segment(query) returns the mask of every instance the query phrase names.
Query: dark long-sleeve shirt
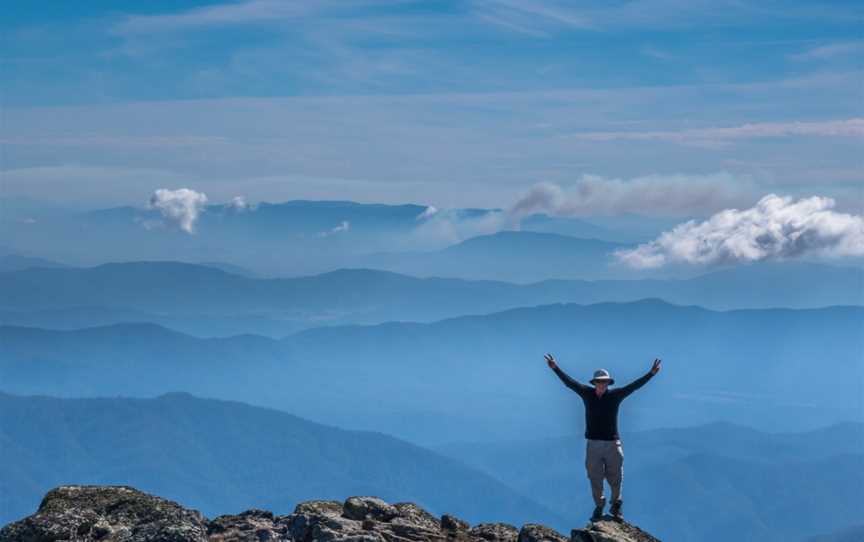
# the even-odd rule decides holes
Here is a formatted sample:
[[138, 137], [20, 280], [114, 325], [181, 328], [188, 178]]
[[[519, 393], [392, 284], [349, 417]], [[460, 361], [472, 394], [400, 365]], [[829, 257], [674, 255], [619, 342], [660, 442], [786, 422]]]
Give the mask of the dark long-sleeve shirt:
[[627, 385], [617, 388], [609, 388], [598, 398], [594, 387], [583, 384], [567, 375], [557, 366], [554, 371], [566, 386], [573, 390], [582, 398], [585, 408], [585, 439], [616, 440], [620, 438], [618, 433], [617, 420], [619, 407], [622, 400], [648, 382], [653, 375], [650, 371], [646, 374]]

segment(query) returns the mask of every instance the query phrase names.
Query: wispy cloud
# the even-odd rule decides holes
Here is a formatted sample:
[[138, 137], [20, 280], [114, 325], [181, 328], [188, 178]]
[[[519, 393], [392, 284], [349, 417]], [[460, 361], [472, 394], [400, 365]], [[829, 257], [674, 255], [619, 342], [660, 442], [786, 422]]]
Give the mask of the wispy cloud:
[[745, 139], [799, 137], [864, 137], [864, 118], [847, 119], [824, 121], [795, 122], [752, 123], [729, 127], [713, 127], [677, 130], [649, 131], [626, 131], [586, 132], [566, 135], [565, 137], [581, 140], [594, 141], [632, 140], [643, 141], [665, 141], [684, 145], [715, 146], [736, 140]]
[[665, 61], [670, 61], [676, 59], [675, 55], [665, 50], [652, 45], [646, 45], [640, 48], [640, 53], [644, 56], [658, 60]]
[[719, 212], [704, 222], [688, 221], [663, 234], [655, 240], [630, 250], [623, 250], [616, 253], [620, 261], [634, 268], [653, 268], [679, 263], [713, 266], [768, 260], [783, 260], [809, 255], [834, 256], [864, 256], [864, 217], [833, 211], [834, 199], [815, 196], [798, 200], [769, 193], [753, 207], [745, 210], [729, 209]]
[[492, 210], [483, 212], [469, 213], [459, 209], [438, 210], [425, 220], [419, 221], [417, 226], [406, 239], [402, 240], [405, 249], [417, 250], [422, 249], [436, 249], [454, 244], [475, 236], [492, 234], [505, 229], [509, 229], [513, 227], [510, 216], [506, 212], [499, 210]]
[[415, 217], [416, 220], [425, 220], [430, 218], [434, 216], [440, 210], [434, 206], [430, 206], [425, 207], [424, 211]]
[[554, 28], [575, 29], [589, 29], [593, 26], [588, 17], [564, 3], [551, 0], [477, 0], [473, 5], [476, 16], [481, 20], [504, 29], [536, 37], [548, 37]]
[[826, 44], [810, 48], [800, 53], [790, 55], [789, 59], [801, 61], [827, 60], [842, 56], [857, 55], [864, 52], [864, 42], [860, 41], [849, 41], [845, 42], [839, 42]]
[[328, 230], [316, 233], [318, 237], [327, 237], [344, 232], [350, 231], [350, 221], [341, 221], [338, 225]]
[[195, 8], [177, 13], [153, 15], [136, 15], [128, 16], [114, 27], [113, 32], [119, 35], [131, 35], [217, 26], [225, 26], [261, 23], [273, 23], [298, 18], [321, 8], [322, 2], [287, 2], [280, 0], [249, 0], [244, 2], [220, 4]]
[[710, 25], [723, 24], [740, 24], [742, 20], [752, 25], [755, 21], [801, 19], [841, 20], [859, 16], [852, 8], [822, 6], [818, 9], [791, 5], [767, 5], [763, 2], [744, 0], [633, 0], [618, 2], [578, 3], [559, 0], [476, 0], [473, 4], [477, 16], [502, 28], [522, 33], [546, 37], [557, 31], [578, 30], [603, 31], [624, 28], [676, 28], [699, 22]]

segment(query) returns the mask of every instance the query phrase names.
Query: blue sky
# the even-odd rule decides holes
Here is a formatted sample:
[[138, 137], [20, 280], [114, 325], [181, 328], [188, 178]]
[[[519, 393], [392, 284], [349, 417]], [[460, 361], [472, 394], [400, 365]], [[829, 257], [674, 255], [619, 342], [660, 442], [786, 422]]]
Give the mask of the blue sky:
[[3, 193], [78, 206], [143, 204], [156, 188], [192, 187], [221, 202], [239, 194], [253, 201], [310, 198], [506, 207], [539, 182], [577, 188], [584, 178], [607, 180], [618, 190], [656, 179], [659, 187], [698, 188], [691, 201], [669, 212], [685, 216], [752, 204], [765, 194], [834, 197], [840, 210], [859, 212], [864, 206], [861, 147], [864, 124], [862, 106], [862, 7], [857, 2], [780, 2], [647, 0], [630, 2], [479, 1], [471, 2], [356, 1], [282, 2], [257, 0], [241, 2], [54, 3], [14, 2], [3, 9]]

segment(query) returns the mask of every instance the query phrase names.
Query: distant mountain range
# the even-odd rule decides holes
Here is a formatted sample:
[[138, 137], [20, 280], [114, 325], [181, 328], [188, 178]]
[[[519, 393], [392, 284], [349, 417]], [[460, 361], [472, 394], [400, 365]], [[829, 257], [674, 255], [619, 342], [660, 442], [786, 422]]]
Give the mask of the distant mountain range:
[[[411, 251], [437, 249], [484, 232], [500, 229], [504, 223], [490, 229], [482, 226], [484, 220], [503, 222], [500, 209], [453, 209], [437, 212], [425, 205], [390, 205], [341, 201], [313, 201], [297, 200], [278, 203], [208, 205], [196, 219], [194, 235], [181, 231], [155, 209], [128, 206], [84, 212], [62, 211], [14, 202], [7, 204], [15, 211], [0, 217], [0, 243], [15, 251], [28, 251], [75, 264], [136, 259], [196, 261], [222, 261], [250, 268], [256, 273], [287, 275], [318, 273], [342, 267], [363, 266], [358, 258], [369, 254], [397, 249]], [[586, 237], [595, 237], [613, 241], [630, 240], [629, 234], [581, 220], [534, 215], [523, 220], [524, 229]], [[86, 254], [77, 249], [81, 239], [87, 239], [88, 249]]]
[[47, 268], [57, 268], [66, 267], [64, 264], [41, 258], [12, 253], [0, 254], [0, 272], [17, 271], [34, 267]]
[[[192, 262], [223, 262], [250, 270], [258, 275], [289, 276], [320, 273], [341, 268], [367, 267], [430, 275], [528, 282], [550, 279], [665, 278], [693, 276], [693, 270], [682, 267], [649, 271], [629, 269], [616, 263], [610, 251], [652, 239], [677, 224], [675, 220], [632, 216], [579, 218], [532, 215], [516, 221], [500, 209], [450, 209], [438, 211], [420, 204], [389, 205], [346, 201], [314, 201], [299, 200], [277, 203], [209, 205], [197, 216], [194, 235], [180, 230], [155, 209], [127, 206], [83, 212], [55, 209], [32, 202], [8, 202], [0, 219], [0, 247], [13, 252], [24, 252], [75, 265], [128, 260], [170, 260]], [[82, 253], [79, 243], [86, 238], [88, 251]], [[861, 266], [860, 260], [845, 263]]]
[[[690, 540], [702, 542], [724, 542], [734, 530], [738, 539], [765, 542], [799, 541], [819, 533], [830, 527], [852, 526], [860, 514], [864, 483], [864, 423], [844, 423], [804, 433], [767, 433], [727, 423], [713, 423], [705, 426], [633, 432], [623, 435], [625, 462], [624, 497], [628, 519], [648, 525], [663, 540]], [[489, 473], [528, 496], [560, 512], [590, 508], [590, 494], [582, 463], [585, 441], [580, 437], [516, 440], [491, 443], [452, 443], [437, 449]]]
[[[429, 324], [396, 322], [372, 326], [339, 326], [306, 330], [279, 341], [252, 335], [202, 340], [149, 324], [128, 324], [74, 331], [60, 331], [6, 326], [0, 328], [0, 378], [9, 392], [76, 396], [115, 394], [147, 396], [178, 390], [278, 407], [328, 423], [384, 431], [427, 444], [460, 438], [499, 439], [517, 432], [530, 437], [581, 431], [580, 406], [544, 365], [541, 354], [552, 351], [566, 370], [583, 379], [596, 367], [607, 367], [623, 383], [644, 373], [655, 356], [666, 360], [663, 374], [623, 406], [632, 428], [693, 424], [718, 419], [793, 431], [845, 420], [860, 420], [864, 410], [863, 307], [835, 307], [807, 310], [772, 309], [719, 312], [648, 300], [630, 303], [558, 304], [443, 320]], [[811, 393], [826, 373], [839, 376], [831, 382], [831, 393]]]
[[438, 514], [450, 512], [477, 522], [507, 518], [515, 523], [534, 522], [564, 523], [562, 517], [520, 495], [492, 477], [455, 460], [380, 433], [348, 431], [314, 423], [285, 413], [231, 402], [198, 399], [186, 394], [168, 394], [155, 399], [94, 399], [66, 400], [43, 397], [21, 397], [0, 393], [0, 460], [9, 467], [0, 470], [0, 525], [32, 513], [45, 491], [60, 484], [112, 484], [133, 485], [181, 502], [210, 516], [253, 508], [266, 508], [278, 513], [290, 513], [297, 502], [309, 499], [342, 499], [351, 495], [378, 495], [390, 501], [411, 500]]
[[423, 276], [436, 276], [528, 282], [554, 278], [577, 278], [588, 279], [631, 277], [634, 271], [618, 266], [613, 254], [617, 250], [634, 246], [593, 239], [587, 239], [558, 234], [521, 231], [503, 231], [494, 234], [478, 236], [437, 251], [429, 252], [383, 253], [370, 255], [358, 260], [364, 266]]
[[171, 262], [129, 262], [86, 268], [39, 268], [0, 273], [0, 323], [66, 329], [126, 322], [151, 322], [200, 336], [221, 336], [239, 333], [254, 333], [280, 337], [305, 328], [329, 324], [376, 323], [393, 320], [427, 322], [460, 315], [489, 313], [519, 307], [561, 302], [594, 303], [604, 301], [630, 301], [656, 296], [675, 303], [721, 309], [784, 307], [800, 308], [864, 304], [864, 270], [813, 264], [767, 264], [738, 267], [685, 280], [614, 280], [596, 281], [559, 280], [520, 285], [507, 282], [413, 277], [385, 271], [346, 269], [314, 276], [280, 279], [260, 279], [210, 266]]
[[[635, 427], [694, 424], [706, 420], [725, 420], [779, 430], [796, 430], [844, 420], [861, 420], [864, 412], [864, 332], [864, 306], [800, 310], [781, 309], [713, 311], [691, 306], [675, 306], [656, 299], [627, 303], [561, 304], [515, 309], [488, 315], [459, 317], [428, 324], [399, 323], [310, 329], [288, 338], [295, 358], [312, 360], [340, 382], [359, 381], [368, 401], [396, 386], [404, 413], [424, 403], [450, 415], [442, 419], [430, 416], [423, 424], [395, 423], [385, 430], [419, 440], [426, 434], [458, 434], [460, 426], [483, 426], [493, 439], [524, 430], [548, 434], [566, 427], [579, 431], [581, 403], [547, 369], [541, 355], [552, 351], [566, 370], [585, 381], [596, 367], [608, 368], [623, 383], [644, 374], [655, 356], [665, 360], [664, 373], [621, 408], [640, 410], [628, 420]], [[828, 375], [843, 375], [831, 381], [831, 393], [814, 394], [812, 389]]]

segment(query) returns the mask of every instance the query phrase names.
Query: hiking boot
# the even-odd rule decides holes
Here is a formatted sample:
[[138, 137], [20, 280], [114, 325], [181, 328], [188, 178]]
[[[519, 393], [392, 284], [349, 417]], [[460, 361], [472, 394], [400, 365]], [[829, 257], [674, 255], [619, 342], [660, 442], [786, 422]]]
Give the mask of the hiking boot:
[[610, 508], [610, 512], [613, 517], [618, 520], [623, 519], [622, 507], [623, 503], [621, 499], [613, 501], [613, 502]]
[[593, 521], [598, 521], [602, 519], [603, 513], [603, 505], [599, 505], [601, 506], [596, 506], [591, 516], [590, 520]]

